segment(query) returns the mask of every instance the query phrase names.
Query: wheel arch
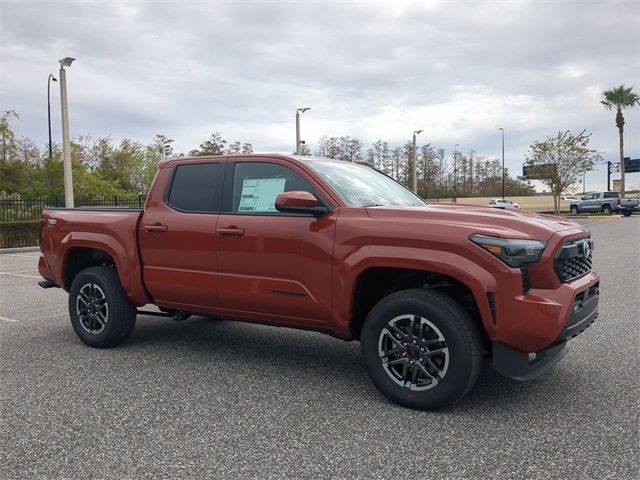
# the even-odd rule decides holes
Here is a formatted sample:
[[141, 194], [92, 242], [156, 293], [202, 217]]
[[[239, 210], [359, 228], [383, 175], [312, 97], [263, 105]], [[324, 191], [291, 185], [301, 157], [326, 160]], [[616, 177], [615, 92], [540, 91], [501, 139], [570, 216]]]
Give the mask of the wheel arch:
[[63, 249], [61, 253], [60, 271], [62, 276], [61, 280], [64, 289], [68, 291], [75, 276], [84, 269], [93, 266], [105, 265], [114, 267], [123, 289], [133, 304], [140, 306], [150, 302], [150, 300], [143, 286], [139, 259], [136, 252], [129, 252], [112, 238], [106, 235], [94, 234], [90, 237], [85, 238], [76, 234], [70, 234], [62, 240]]
[[[361, 330], [367, 315], [376, 303], [386, 296], [400, 290], [417, 287], [432, 288], [442, 291], [461, 302], [478, 323], [483, 334], [491, 333], [495, 313], [491, 294], [496, 291], [496, 279], [475, 263], [463, 257], [447, 252], [435, 252], [421, 254], [421, 260], [406, 257], [371, 263], [364, 261], [349, 279], [348, 288], [337, 290], [336, 295], [344, 297], [337, 303], [345, 308], [339, 315], [346, 327], [343, 336], [354, 339], [359, 339]], [[350, 292], [349, 298], [345, 300], [343, 292]], [[430, 261], [424, 261], [425, 256]]]

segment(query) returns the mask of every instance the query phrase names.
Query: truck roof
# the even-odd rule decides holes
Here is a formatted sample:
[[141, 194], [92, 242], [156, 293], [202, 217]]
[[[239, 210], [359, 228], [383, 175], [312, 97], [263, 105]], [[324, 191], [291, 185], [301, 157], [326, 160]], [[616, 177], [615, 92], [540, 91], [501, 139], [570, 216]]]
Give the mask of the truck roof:
[[302, 156], [290, 154], [274, 153], [255, 153], [251, 154], [230, 154], [210, 156], [190, 156], [164, 159], [159, 162], [159, 168], [170, 166], [176, 163], [201, 162], [204, 160], [218, 159], [249, 158], [261, 159], [270, 158], [276, 158], [287, 159], [295, 161], [302, 162], [309, 160], [331, 162], [343, 162], [342, 160], [319, 157], [307, 156]]

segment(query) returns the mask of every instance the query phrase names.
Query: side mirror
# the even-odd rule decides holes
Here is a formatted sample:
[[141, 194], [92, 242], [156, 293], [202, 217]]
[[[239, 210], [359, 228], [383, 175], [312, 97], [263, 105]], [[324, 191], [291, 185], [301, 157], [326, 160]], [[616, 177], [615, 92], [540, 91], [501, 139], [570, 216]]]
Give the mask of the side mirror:
[[309, 192], [303, 191], [291, 191], [278, 194], [275, 203], [275, 207], [277, 211], [288, 213], [311, 214], [317, 217], [327, 214], [328, 210], [325, 206], [320, 206], [317, 198]]

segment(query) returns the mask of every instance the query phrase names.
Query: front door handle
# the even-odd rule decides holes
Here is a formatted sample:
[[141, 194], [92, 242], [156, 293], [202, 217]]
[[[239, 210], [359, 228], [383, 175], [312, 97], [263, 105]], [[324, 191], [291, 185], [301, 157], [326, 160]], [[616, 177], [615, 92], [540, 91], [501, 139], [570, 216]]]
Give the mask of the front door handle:
[[226, 228], [218, 228], [216, 231], [217, 235], [221, 236], [225, 236], [236, 237], [243, 236], [245, 231], [243, 228], [232, 227], [228, 227]]
[[160, 233], [165, 232], [169, 229], [166, 225], [160, 224], [154, 224], [152, 225], [147, 225], [143, 226], [143, 230], [146, 232], [153, 233]]

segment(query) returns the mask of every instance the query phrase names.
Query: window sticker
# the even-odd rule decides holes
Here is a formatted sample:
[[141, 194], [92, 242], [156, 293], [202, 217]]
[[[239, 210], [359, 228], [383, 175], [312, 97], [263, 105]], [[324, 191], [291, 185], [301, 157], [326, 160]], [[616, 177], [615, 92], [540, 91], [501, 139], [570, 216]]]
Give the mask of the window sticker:
[[276, 212], [275, 201], [278, 194], [284, 192], [286, 179], [284, 178], [269, 178], [267, 179], [244, 179], [242, 191], [239, 205], [238, 212]]

